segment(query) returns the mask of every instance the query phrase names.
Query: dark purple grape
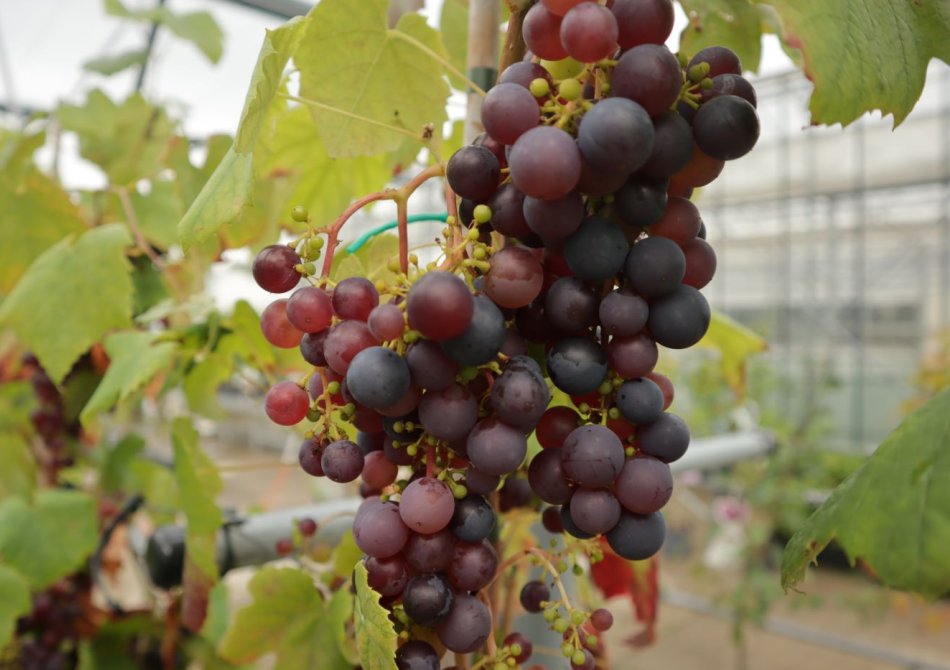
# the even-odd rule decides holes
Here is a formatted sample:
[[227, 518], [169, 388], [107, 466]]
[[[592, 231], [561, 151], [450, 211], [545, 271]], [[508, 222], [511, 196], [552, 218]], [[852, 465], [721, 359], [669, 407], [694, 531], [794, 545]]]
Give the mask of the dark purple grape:
[[653, 423], [638, 426], [636, 430], [636, 442], [638, 451], [655, 457], [666, 463], [670, 463], [681, 458], [688, 448], [690, 437], [690, 433], [685, 421], [674, 413], [665, 412]]
[[564, 533], [564, 527], [560, 517], [560, 507], [548, 507], [544, 509], [541, 517], [543, 526], [550, 533], [555, 534]]
[[457, 591], [477, 591], [488, 585], [494, 577], [497, 570], [498, 562], [497, 554], [490, 543], [484, 540], [476, 543], [456, 542], [452, 559], [447, 570], [447, 575], [450, 582]]
[[667, 178], [683, 169], [689, 162], [692, 155], [693, 135], [691, 125], [675, 111], [665, 111], [653, 119], [654, 133], [654, 141], [652, 151], [644, 164], [640, 167], [640, 174], [656, 178]]
[[659, 417], [663, 410], [664, 396], [658, 385], [649, 379], [645, 378], [639, 378], [623, 382], [616, 394], [616, 405], [625, 419], [635, 424], [644, 424], [653, 422]]
[[508, 83], [516, 84], [529, 90], [531, 82], [537, 79], [543, 79], [553, 85], [554, 81], [549, 72], [540, 64], [529, 61], [521, 61], [513, 63], [509, 66], [499, 75], [497, 84]]
[[645, 560], [658, 552], [664, 542], [666, 531], [666, 525], [663, 516], [658, 512], [645, 516], [624, 512], [616, 526], [606, 536], [611, 549], [620, 556], [628, 560]]
[[440, 391], [431, 391], [425, 394], [419, 404], [419, 418], [427, 433], [438, 440], [455, 441], [464, 438], [475, 424], [478, 416], [478, 401], [467, 388], [454, 384]]
[[457, 653], [470, 653], [483, 646], [491, 633], [491, 614], [486, 606], [477, 597], [465, 594], [461, 594], [455, 599], [455, 603], [448, 615], [434, 627], [441, 642], [450, 650]]
[[500, 476], [514, 472], [523, 461], [527, 451], [527, 444], [523, 432], [507, 425], [496, 418], [490, 416], [476, 424], [469, 435], [466, 446], [471, 463], [480, 471], [486, 474]]
[[605, 296], [599, 305], [598, 312], [600, 325], [604, 332], [612, 336], [625, 337], [633, 336], [640, 332], [646, 324], [649, 312], [648, 306], [646, 301], [626, 289], [618, 289]]
[[523, 337], [518, 332], [512, 328], [506, 328], [505, 341], [502, 346], [501, 353], [506, 356], [510, 357], [527, 354], [528, 350], [527, 344]]
[[618, 214], [627, 225], [635, 229], [644, 229], [661, 218], [667, 205], [669, 181], [665, 179], [655, 179], [647, 177], [635, 176], [618, 190], [615, 195], [615, 206]]
[[[567, 132], [551, 126], [539, 126], [524, 133], [513, 145], [509, 154], [509, 166], [512, 178], [517, 188], [528, 196], [550, 200], [564, 197], [574, 189], [580, 179], [581, 169], [581, 155], [573, 138]], [[540, 6], [536, 5], [529, 11], [533, 11]]]
[[392, 303], [386, 303], [377, 306], [370, 313], [367, 319], [367, 326], [372, 334], [381, 341], [388, 341], [400, 338], [405, 331], [405, 319], [402, 310], [396, 305]]
[[716, 97], [724, 95], [734, 95], [744, 99], [754, 107], [757, 107], [757, 97], [753, 85], [746, 79], [739, 74], [729, 73], [724, 73], [712, 77], [712, 87], [708, 89], [702, 89], [700, 93], [704, 103]]
[[642, 44], [632, 48], [622, 55], [612, 73], [612, 95], [632, 100], [640, 104], [650, 116], [656, 116], [669, 109], [679, 97], [682, 80], [680, 65], [675, 56], [664, 45]]
[[433, 534], [423, 534], [411, 533], [404, 550], [404, 554], [409, 565], [416, 571], [426, 573], [443, 572], [451, 560], [454, 549], [454, 538], [452, 532], [447, 528]]
[[630, 246], [622, 230], [610, 220], [601, 217], [593, 216], [586, 219], [574, 234], [565, 240], [563, 250], [564, 257], [572, 272], [581, 279], [591, 282], [601, 282], [617, 275], [623, 266]]
[[472, 320], [475, 304], [471, 292], [463, 280], [450, 272], [434, 271], [422, 275], [409, 289], [407, 300], [407, 313], [410, 326], [428, 338], [437, 341], [443, 341], [460, 336], [468, 327]]
[[589, 196], [598, 197], [608, 196], [622, 187], [629, 175], [625, 172], [599, 168], [584, 160], [582, 155], [581, 175], [577, 185], [578, 191]]
[[468, 145], [461, 148], [454, 153], [446, 165], [446, 178], [453, 191], [463, 198], [467, 198], [476, 203], [486, 202], [496, 190], [500, 177], [500, 168], [499, 161], [489, 149], [479, 146]]
[[570, 515], [576, 526], [585, 532], [595, 535], [605, 533], [615, 526], [621, 515], [621, 505], [609, 491], [602, 489], [586, 489], [582, 488], [575, 491], [570, 501]]
[[285, 426], [295, 425], [305, 418], [310, 406], [310, 400], [306, 391], [295, 383], [288, 381], [283, 381], [278, 383], [269, 390], [265, 398], [265, 409], [268, 417], [275, 423]]
[[528, 49], [537, 56], [543, 59], [556, 61], [564, 58], [568, 55], [561, 42], [560, 31], [562, 16], [555, 15], [548, 11], [545, 6], [539, 3], [531, 7], [524, 18], [522, 28], [522, 35]]
[[466, 329], [459, 335], [441, 343], [441, 349], [456, 364], [466, 366], [475, 366], [484, 364], [494, 359], [497, 355], [505, 341], [506, 332], [504, 316], [495, 303], [486, 295], [480, 294], [475, 296], [473, 313]]
[[430, 627], [445, 619], [451, 610], [456, 599], [452, 588], [445, 577], [440, 574], [423, 574], [410, 579], [403, 594], [403, 603], [406, 614], [416, 623], [423, 626]]
[[679, 246], [670, 239], [663, 237], [649, 237], [640, 240], [631, 247], [624, 263], [624, 273], [628, 281], [629, 288], [645, 298], [649, 299], [669, 294], [676, 290], [685, 275], [685, 257]]
[[513, 184], [509, 183], [501, 186], [488, 203], [492, 213], [491, 225], [494, 230], [508, 237], [520, 238], [529, 236], [532, 232], [525, 219], [523, 208], [525, 197]]
[[686, 261], [686, 270], [683, 283], [697, 289], [701, 289], [707, 285], [714, 276], [717, 264], [716, 254], [711, 246], [704, 239], [696, 238], [681, 245]]
[[485, 292], [497, 306], [514, 309], [525, 306], [537, 297], [543, 285], [543, 270], [541, 264], [531, 251], [523, 247], [505, 247], [492, 256], [489, 269], [485, 276]]
[[574, 430], [566, 439], [561, 451], [561, 459], [564, 472], [571, 480], [584, 487], [590, 488], [607, 487], [611, 486], [623, 467], [625, 458], [623, 445], [618, 437], [607, 427], [595, 424], [582, 426]]
[[614, 0], [611, 9], [617, 21], [619, 31], [618, 42], [623, 49], [629, 49], [637, 45], [649, 43], [660, 45], [664, 44], [671, 34], [674, 23], [674, 8], [672, 0]]
[[754, 107], [745, 99], [732, 95], [724, 95], [715, 98], [701, 105], [693, 120], [693, 135], [698, 146], [710, 157], [720, 160], [732, 160], [745, 155], [753, 148], [758, 139], [760, 131], [759, 119]]
[[398, 670], [439, 670], [440, 666], [439, 656], [430, 644], [421, 640], [410, 640], [397, 649], [395, 657], [396, 666]]
[[681, 349], [691, 347], [702, 339], [709, 327], [711, 316], [709, 304], [700, 292], [691, 286], [681, 285], [673, 292], [650, 302], [650, 313], [648, 321], [648, 327], [656, 342], [668, 348]]
[[379, 295], [373, 283], [363, 277], [348, 277], [340, 281], [334, 288], [332, 296], [332, 304], [334, 312], [342, 319], [352, 319], [366, 322], [371, 311], [379, 304]]
[[324, 450], [321, 460], [321, 466], [326, 476], [334, 482], [343, 483], [354, 481], [362, 472], [364, 464], [364, 457], [358, 445], [348, 440], [339, 440], [329, 444]]
[[579, 528], [572, 519], [568, 505], [563, 505], [559, 510], [560, 520], [565, 532], [574, 537], [582, 540], [594, 538], [594, 535], [587, 533]]
[[320, 332], [326, 330], [331, 323], [333, 315], [333, 307], [330, 297], [321, 289], [312, 286], [299, 289], [292, 294], [288, 301], [286, 312], [288, 320], [298, 329], [306, 333]]
[[469, 492], [475, 494], [484, 495], [492, 492], [496, 490], [500, 481], [500, 477], [496, 475], [491, 475], [483, 472], [471, 466], [466, 472], [465, 484]]
[[622, 506], [629, 511], [638, 514], [651, 514], [661, 509], [671, 498], [674, 484], [669, 465], [652, 456], [642, 454], [627, 460], [615, 484], [615, 493]]
[[481, 112], [481, 121], [487, 133], [495, 139], [510, 146], [525, 132], [537, 126], [540, 119], [540, 110], [534, 97], [526, 88], [514, 83], [500, 83], [490, 89], [482, 103]]
[[314, 438], [310, 438], [303, 441], [299, 449], [298, 458], [299, 463], [303, 471], [312, 476], [319, 477], [324, 476], [324, 472], [321, 465], [321, 460], [326, 443]]
[[522, 606], [528, 613], [538, 613], [542, 611], [543, 607], [543, 603], [551, 600], [550, 588], [541, 581], [537, 580], [533, 580], [525, 583], [520, 592], [519, 599]]
[[548, 389], [541, 374], [523, 366], [509, 364], [505, 370], [495, 381], [492, 387], [490, 399], [492, 409], [496, 417], [507, 424], [527, 433], [531, 432], [546, 409], [551, 397]]
[[675, 196], [670, 198], [662, 217], [650, 226], [649, 233], [651, 237], [664, 237], [672, 240], [679, 245], [685, 244], [696, 237], [703, 223], [698, 210], [692, 202], [685, 198]]
[[471, 543], [479, 542], [489, 536], [496, 524], [496, 517], [491, 505], [485, 498], [479, 495], [470, 495], [456, 502], [455, 510], [450, 527], [456, 537], [463, 541]]
[[413, 383], [421, 388], [431, 391], [437, 391], [446, 388], [455, 382], [455, 376], [458, 372], [458, 365], [446, 355], [438, 344], [430, 340], [422, 340], [409, 347], [406, 356]]
[[574, 191], [561, 198], [554, 200], [545, 200], [529, 197], [524, 197], [523, 210], [524, 218], [529, 229], [541, 237], [546, 246], [558, 246], [578, 229], [585, 217], [585, 208], [583, 200], [579, 192]]
[[595, 289], [588, 284], [575, 277], [561, 277], [554, 282], [549, 289], [545, 298], [545, 312], [552, 323], [563, 332], [573, 334], [578, 334], [597, 324], [598, 317], [599, 297]]
[[446, 527], [452, 518], [454, 512], [455, 500], [448, 486], [438, 479], [431, 477], [423, 477], [413, 481], [403, 490], [399, 504], [400, 516], [407, 527], [414, 532], [425, 534], [435, 533]]
[[534, 498], [530, 485], [525, 477], [513, 475], [506, 478], [499, 493], [499, 508], [501, 512], [507, 512], [513, 509], [529, 506]]
[[357, 545], [364, 554], [378, 558], [387, 558], [395, 555], [403, 549], [409, 537], [409, 531], [401, 519], [398, 506], [390, 502], [382, 502], [378, 497], [366, 499], [358, 510], [353, 525], [354, 538]]
[[596, 169], [630, 174], [646, 162], [651, 155], [654, 144], [654, 128], [650, 116], [640, 104], [623, 97], [603, 99], [583, 116], [577, 133], [577, 143], [584, 160]]
[[304, 334], [300, 342], [299, 347], [302, 358], [309, 364], [319, 367], [326, 367], [327, 363], [324, 351], [325, 342], [329, 334], [329, 328], [319, 333], [308, 333]]
[[364, 454], [364, 465], [361, 473], [361, 477], [364, 482], [376, 490], [381, 490], [395, 481], [398, 475], [398, 469], [395, 463], [391, 462], [386, 456], [384, 451], [380, 450]]
[[346, 372], [346, 386], [355, 401], [365, 406], [374, 409], [389, 407], [399, 401], [410, 388], [410, 371], [405, 359], [390, 349], [376, 346], [361, 350], [352, 360]]
[[523, 664], [531, 655], [533, 651], [533, 644], [526, 636], [518, 632], [512, 632], [505, 637], [502, 644], [510, 648], [514, 648], [516, 646], [520, 648], [520, 653], [511, 655], [516, 663]]
[[618, 28], [616, 17], [607, 8], [592, 2], [578, 3], [564, 15], [560, 28], [560, 36], [561, 42], [568, 55], [581, 62], [592, 63], [611, 56], [617, 50]]
[[562, 466], [560, 450], [556, 449], [545, 449], [534, 456], [528, 470], [528, 480], [532, 490], [541, 500], [550, 504], [560, 505], [565, 504], [569, 501], [574, 490], [574, 486], [568, 481]]
[[687, 71], [701, 63], [707, 63], [709, 66], [709, 70], [706, 76], [712, 78], [722, 74], [729, 73], [737, 75], [741, 75], [742, 69], [738, 56], [731, 50], [726, 47], [720, 46], [710, 46], [699, 51], [689, 62], [687, 66]]
[[564, 406], [556, 406], [548, 408], [540, 419], [536, 428], [536, 436], [540, 445], [545, 449], [560, 449], [565, 439], [580, 424], [580, 416], [572, 408]]
[[367, 572], [369, 586], [384, 597], [400, 596], [409, 580], [408, 564], [400, 554], [389, 558], [382, 559], [367, 557], [364, 562]]
[[587, 337], [567, 337], [557, 341], [547, 354], [547, 368], [551, 379], [556, 387], [571, 395], [585, 395], [597, 390], [606, 377], [607, 371], [607, 355], [598, 343]]
[[256, 257], [252, 269], [252, 273], [257, 284], [263, 289], [272, 293], [284, 293], [296, 287], [300, 280], [300, 276], [295, 266], [301, 263], [301, 259], [295, 251], [286, 245], [271, 245], [261, 250]]
[[337, 324], [330, 329], [324, 345], [324, 353], [330, 368], [341, 375], [345, 375], [353, 358], [362, 351], [379, 344], [378, 340], [373, 336], [364, 322], [356, 320], [347, 320]]
[[632, 337], [623, 338], [619, 337], [612, 338], [607, 347], [607, 355], [611, 368], [624, 378], [632, 379], [644, 376], [652, 371], [658, 360], [659, 353], [655, 341], [645, 333], [641, 333]]

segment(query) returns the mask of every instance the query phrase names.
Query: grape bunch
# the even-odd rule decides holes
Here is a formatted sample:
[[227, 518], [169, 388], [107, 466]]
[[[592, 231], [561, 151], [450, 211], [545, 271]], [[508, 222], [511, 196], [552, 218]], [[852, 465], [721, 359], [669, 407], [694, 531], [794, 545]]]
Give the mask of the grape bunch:
[[[660, 348], [685, 349], [698, 343], [710, 324], [710, 308], [700, 291], [712, 279], [717, 263], [691, 192], [717, 178], [726, 163], [751, 151], [760, 133], [754, 94], [733, 51], [711, 46], [688, 58], [663, 46], [673, 26], [672, 0], [543, 0], [525, 13], [522, 34], [530, 56], [504, 70], [484, 100], [481, 117], [485, 132], [450, 158], [444, 174], [457, 199], [445, 230], [444, 263], [421, 266], [415, 257], [387, 283], [354, 276], [335, 283], [314, 275], [325, 239], [311, 233], [290, 244], [265, 247], [254, 261], [253, 276], [266, 291], [293, 294], [275, 301], [262, 312], [262, 333], [275, 347], [296, 348], [313, 370], [304, 380], [278, 382], [265, 397], [266, 414], [281, 426], [310, 421], [298, 458], [306, 473], [343, 483], [361, 479], [362, 504], [352, 526], [370, 580], [406, 641], [397, 651], [397, 667], [414, 670], [441, 667], [433, 641], [460, 655], [485, 649], [494, 631], [487, 589], [496, 579], [500, 561], [495, 545], [501, 511], [544, 503], [543, 524], [595, 559], [605, 546], [627, 560], [644, 560], [659, 551], [666, 533], [661, 509], [672, 495], [671, 463], [684, 455], [691, 436], [683, 419], [668, 411], [675, 395], [669, 378], [655, 371]], [[564, 637], [563, 651], [575, 668], [594, 668], [598, 634], [611, 626], [608, 611], [585, 612], [556, 599], [542, 581], [525, 584], [520, 600], [525, 611], [538, 612]], [[524, 663], [532, 644], [515, 631], [493, 653], [498, 668]], [[297, 208], [293, 217], [304, 222], [308, 214]], [[540, 448], [529, 458], [532, 435]]]
[[36, 453], [50, 484], [55, 483], [58, 470], [72, 465], [71, 442], [81, 434], [79, 422], [67, 420], [64, 402], [59, 390], [47, 374], [33, 354], [28, 353], [23, 356], [23, 373], [28, 375], [38, 405], [30, 414], [31, 423], [41, 444]]
[[46, 590], [33, 594], [32, 611], [17, 621], [17, 636], [18, 642], [17, 667], [26, 670], [66, 670], [76, 667], [78, 660], [78, 645], [83, 626], [88, 627], [88, 623], [84, 622], [82, 602], [88, 600], [91, 581], [87, 574], [80, 573], [56, 582]]

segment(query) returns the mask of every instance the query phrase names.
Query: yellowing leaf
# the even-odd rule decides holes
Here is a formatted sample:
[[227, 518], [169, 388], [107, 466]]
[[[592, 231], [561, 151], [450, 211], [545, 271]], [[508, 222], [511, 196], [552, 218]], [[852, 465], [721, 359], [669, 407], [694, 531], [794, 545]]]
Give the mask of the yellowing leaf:
[[853, 560], [862, 558], [885, 585], [935, 598], [950, 592], [950, 560], [946, 551], [950, 543], [950, 388], [947, 388], [905, 419], [864, 464], [841, 484], [790, 540], [784, 552], [781, 569], [783, 586], [790, 589], [804, 579], [806, 567], [833, 538]]
[[713, 311], [709, 329], [698, 345], [716, 350], [720, 355], [722, 373], [726, 381], [740, 398], [744, 398], [746, 390], [746, 362], [751, 355], [767, 350], [767, 342], [751, 330], [727, 316]]
[[404, 14], [394, 30], [387, 27], [388, 0], [322, 0], [311, 13], [311, 20], [294, 60], [301, 73], [301, 91], [304, 98], [314, 100], [335, 110], [310, 108], [330, 156], [337, 157], [371, 155], [397, 149], [406, 135], [385, 126], [396, 127], [421, 138], [427, 123], [439, 129], [446, 117], [444, 109], [449, 89], [443, 77], [443, 63], [448, 60], [437, 31], [427, 25], [424, 17], [415, 13]]
[[380, 595], [369, 586], [367, 570], [361, 561], [356, 565], [354, 576], [356, 595], [354, 606], [354, 618], [360, 625], [360, 631], [356, 638], [357, 649], [363, 670], [396, 670], [395, 658], [398, 642], [398, 637], [386, 610], [379, 603]]
[[105, 375], [81, 413], [79, 418], [84, 424], [101, 412], [109, 410], [119, 402], [133, 394], [147, 383], [158, 373], [167, 369], [178, 347], [177, 343], [172, 341], [158, 341], [158, 334], [138, 331], [114, 333], [105, 340], [105, 349], [111, 361]]
[[0, 324], [12, 327], [21, 341], [35, 353], [54, 382], [60, 382], [77, 358], [109, 331], [130, 325], [131, 319], [133, 290], [125, 248], [131, 241], [123, 225], [109, 224], [63, 240], [43, 253], [30, 267], [0, 308]]

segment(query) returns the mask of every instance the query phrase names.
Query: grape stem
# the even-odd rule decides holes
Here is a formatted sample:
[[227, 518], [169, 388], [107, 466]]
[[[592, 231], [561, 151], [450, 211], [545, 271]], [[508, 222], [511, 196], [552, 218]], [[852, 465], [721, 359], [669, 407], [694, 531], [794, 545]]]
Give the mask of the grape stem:
[[423, 132], [417, 132], [407, 128], [386, 123], [341, 109], [328, 104], [310, 99], [283, 93], [277, 93], [281, 97], [317, 109], [337, 114], [370, 125], [386, 129], [390, 131], [404, 135], [425, 144], [426, 140]]
[[334, 255], [338, 242], [339, 232], [348, 220], [357, 212], [368, 204], [381, 200], [389, 200], [394, 199], [396, 192], [390, 189], [369, 194], [358, 199], [349, 205], [336, 219], [328, 231], [328, 236], [321, 276], [328, 277], [331, 269]]

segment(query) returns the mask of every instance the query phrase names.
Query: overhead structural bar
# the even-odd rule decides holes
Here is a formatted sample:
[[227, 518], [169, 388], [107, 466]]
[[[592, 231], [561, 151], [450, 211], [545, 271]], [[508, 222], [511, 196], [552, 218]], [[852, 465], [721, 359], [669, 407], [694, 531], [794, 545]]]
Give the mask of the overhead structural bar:
[[293, 17], [307, 14], [315, 3], [298, 0], [222, 0], [230, 4], [240, 5], [266, 13], [284, 19], [289, 19]]

